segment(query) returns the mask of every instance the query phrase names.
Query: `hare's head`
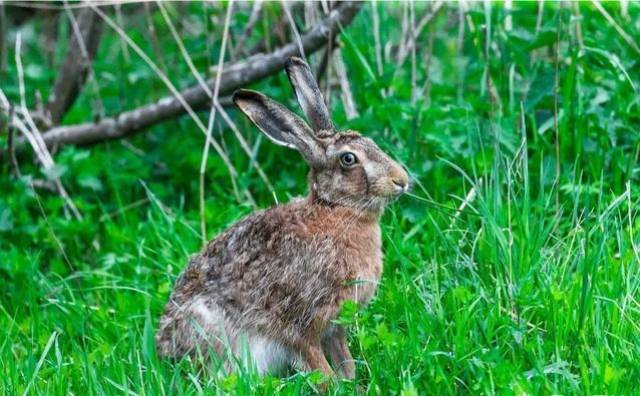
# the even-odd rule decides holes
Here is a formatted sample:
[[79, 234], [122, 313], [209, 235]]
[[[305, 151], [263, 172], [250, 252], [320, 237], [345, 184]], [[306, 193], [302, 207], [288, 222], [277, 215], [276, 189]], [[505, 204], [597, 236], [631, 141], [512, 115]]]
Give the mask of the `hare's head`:
[[290, 58], [286, 63], [285, 68], [298, 101], [310, 124], [308, 124], [296, 114], [261, 93], [249, 90], [238, 90], [233, 97], [235, 103], [266, 136], [277, 144], [297, 149], [311, 166], [310, 181], [310, 194], [313, 200], [323, 201], [327, 203], [353, 207], [365, 210], [380, 211], [389, 200], [407, 191], [409, 182], [407, 173], [401, 166], [386, 155], [372, 140], [352, 131], [338, 131], [332, 123], [329, 112], [315, 79], [306, 63], [298, 58]]

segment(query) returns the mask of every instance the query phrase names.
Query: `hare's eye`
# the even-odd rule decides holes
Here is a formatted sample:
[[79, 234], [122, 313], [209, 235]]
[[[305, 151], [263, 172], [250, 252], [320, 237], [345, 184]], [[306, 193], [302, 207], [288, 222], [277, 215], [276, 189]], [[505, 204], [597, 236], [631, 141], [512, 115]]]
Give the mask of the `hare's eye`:
[[354, 153], [348, 152], [344, 152], [346, 153], [341, 154], [340, 159], [341, 164], [345, 167], [349, 167], [357, 163], [357, 158]]

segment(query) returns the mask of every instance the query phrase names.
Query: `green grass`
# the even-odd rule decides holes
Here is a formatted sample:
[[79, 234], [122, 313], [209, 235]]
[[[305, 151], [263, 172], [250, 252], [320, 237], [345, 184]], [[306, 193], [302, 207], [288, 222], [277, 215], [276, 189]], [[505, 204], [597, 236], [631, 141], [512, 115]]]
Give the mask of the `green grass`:
[[[501, 3], [469, 4], [462, 37], [457, 5], [446, 5], [418, 38], [415, 81], [420, 91], [412, 101], [411, 56], [400, 68], [395, 65], [395, 46], [377, 69], [371, 4], [367, 4], [341, 37], [342, 51], [359, 117], [348, 121], [337, 89], [333, 89], [332, 108], [337, 125], [363, 131], [409, 168], [415, 183], [412, 192], [392, 205], [382, 219], [385, 258], [382, 282], [376, 300], [363, 312], [344, 311], [341, 320], [350, 323], [349, 342], [359, 370], [356, 383], [340, 382], [330, 392], [352, 394], [356, 386], [370, 394], [589, 394], [632, 395], [640, 392], [640, 199], [638, 154], [640, 150], [640, 55], [591, 4], [563, 7], [547, 3], [537, 30], [537, 4], [514, 4], [512, 31], [504, 30], [505, 9]], [[227, 376], [210, 363], [160, 360], [155, 356], [153, 334], [172, 285], [190, 255], [200, 248], [198, 175], [204, 138], [187, 117], [161, 124], [129, 140], [79, 148], [65, 147], [56, 154], [57, 170], [84, 218], [71, 220], [57, 194], [29, 188], [29, 178], [46, 178], [25, 152], [19, 156], [22, 178], [11, 177], [6, 161], [0, 164], [0, 386], [3, 394], [67, 395], [72, 394], [190, 395], [207, 394], [296, 394], [312, 391], [320, 376], [293, 373], [287, 378], [260, 378], [248, 368]], [[64, 120], [65, 124], [92, 119], [98, 99], [110, 115], [165, 95], [168, 91], [134, 52], [125, 57], [118, 36], [107, 27], [94, 67], [101, 98], [87, 88]], [[260, 208], [305, 193], [306, 166], [297, 154], [262, 140], [257, 158], [276, 190], [274, 198], [225, 124], [220, 124], [218, 136], [239, 171], [238, 190], [250, 192]], [[208, 17], [223, 18], [223, 5], [191, 4], [167, 6], [199, 71], [217, 62], [222, 23], [205, 23]], [[209, 238], [253, 210], [249, 200], [235, 201], [225, 165], [212, 152], [206, 173], [206, 221]], [[155, 60], [164, 59], [164, 70], [178, 87], [194, 83], [159, 11], [152, 15], [164, 53], [155, 54], [144, 18], [127, 17], [137, 6], [125, 6], [123, 28]], [[38, 18], [21, 26], [28, 101], [32, 104], [37, 90], [46, 98], [57, 68], [48, 66], [37, 37], [43, 22]], [[382, 43], [398, 44], [402, 35], [403, 4], [378, 4]], [[604, 6], [633, 42], [640, 42], [640, 7], [631, 3], [626, 17], [619, 3]], [[252, 86], [293, 107], [295, 102], [283, 72]], [[19, 100], [13, 49], [11, 44], [1, 87], [14, 103]], [[279, 4], [267, 4], [264, 18], [247, 42], [254, 45], [281, 15]], [[245, 7], [234, 12], [231, 35], [240, 35], [251, 11]], [[237, 111], [231, 114], [251, 145], [259, 134]], [[54, 60], [63, 59], [68, 27], [62, 22]], [[475, 196], [461, 212], [456, 211], [473, 188]], [[426, 12], [424, 3], [414, 5], [418, 20]], [[0, 147], [5, 147], [6, 134], [1, 133]], [[10, 44], [18, 30], [9, 29]]]

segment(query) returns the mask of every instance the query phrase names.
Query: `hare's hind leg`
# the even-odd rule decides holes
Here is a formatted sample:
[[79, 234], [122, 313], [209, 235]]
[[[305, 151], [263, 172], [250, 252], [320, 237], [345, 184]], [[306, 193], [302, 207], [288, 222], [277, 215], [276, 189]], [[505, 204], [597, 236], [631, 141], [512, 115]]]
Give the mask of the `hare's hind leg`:
[[324, 352], [329, 359], [335, 370], [344, 378], [351, 379], [355, 378], [355, 362], [350, 352], [346, 338], [346, 333], [343, 327], [339, 325], [330, 325], [328, 329], [323, 335], [322, 343]]
[[296, 369], [307, 372], [312, 371], [319, 371], [327, 377], [330, 378], [335, 378], [335, 373], [329, 364], [326, 358], [320, 342], [309, 342], [298, 346], [299, 352], [299, 356], [296, 362]]
[[170, 301], [160, 322], [160, 327], [156, 336], [156, 345], [159, 356], [179, 358], [187, 354], [210, 356], [212, 350], [220, 358], [224, 357], [229, 345], [229, 332], [223, 312], [210, 300], [203, 297], [198, 297], [185, 304], [180, 304]]

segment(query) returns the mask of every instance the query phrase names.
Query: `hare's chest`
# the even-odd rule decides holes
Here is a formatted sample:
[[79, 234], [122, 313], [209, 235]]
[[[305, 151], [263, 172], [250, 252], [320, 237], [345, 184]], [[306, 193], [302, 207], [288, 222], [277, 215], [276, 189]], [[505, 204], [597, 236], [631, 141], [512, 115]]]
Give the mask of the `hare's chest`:
[[345, 298], [353, 300], [357, 302], [359, 306], [366, 306], [375, 295], [382, 273], [382, 261], [383, 257], [381, 247], [379, 232], [374, 232], [366, 238], [356, 241], [350, 248], [350, 253], [346, 259], [348, 270], [346, 274], [345, 284], [347, 287], [347, 294]]
[[374, 297], [380, 281], [382, 269], [382, 256], [381, 252], [376, 252], [375, 257], [372, 257], [354, 272], [353, 276], [349, 277], [347, 281], [350, 286], [351, 299], [357, 302], [358, 306], [364, 306], [368, 304], [370, 300]]

